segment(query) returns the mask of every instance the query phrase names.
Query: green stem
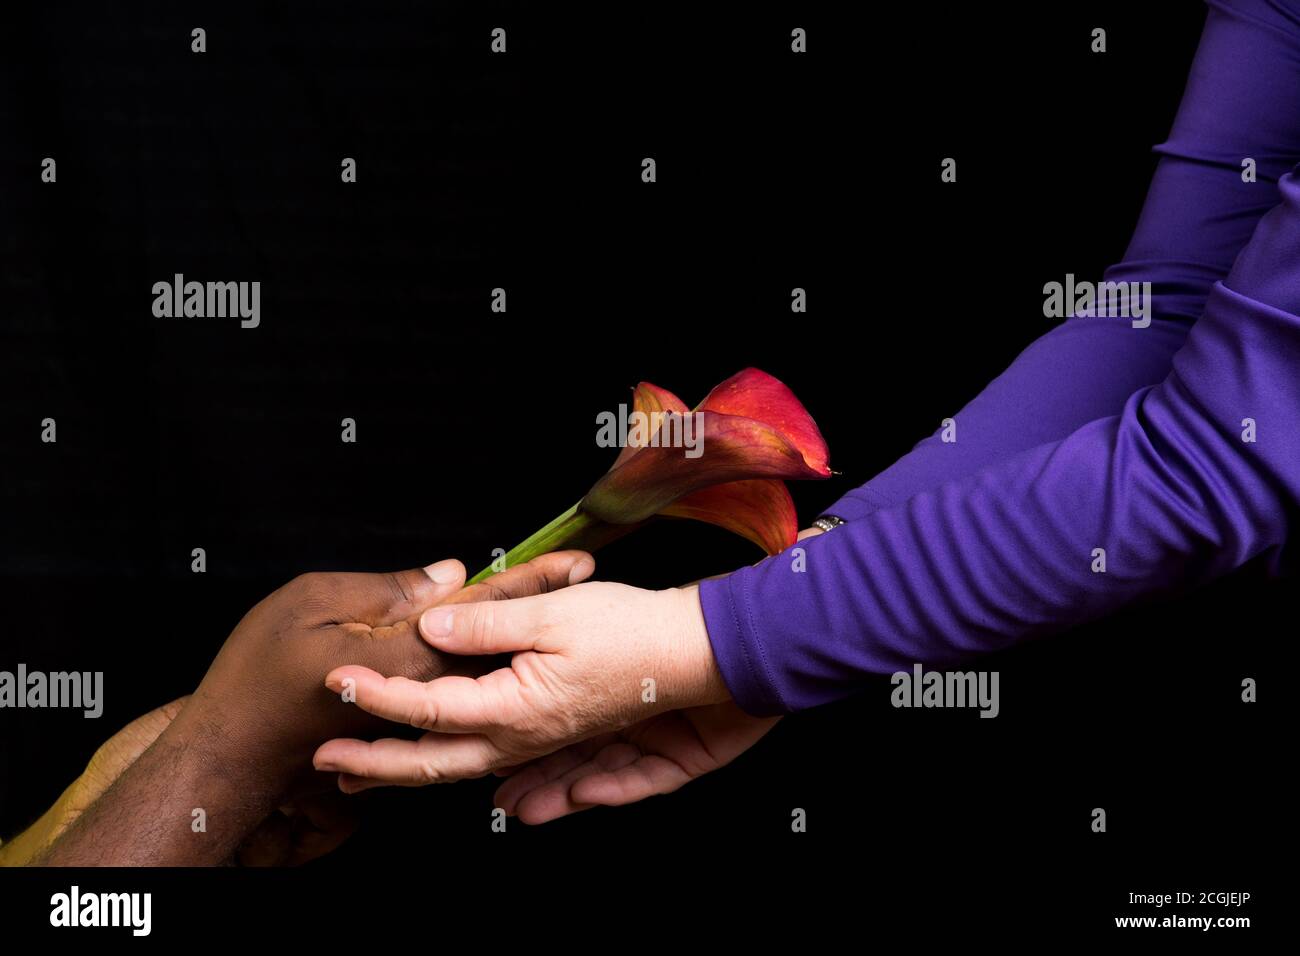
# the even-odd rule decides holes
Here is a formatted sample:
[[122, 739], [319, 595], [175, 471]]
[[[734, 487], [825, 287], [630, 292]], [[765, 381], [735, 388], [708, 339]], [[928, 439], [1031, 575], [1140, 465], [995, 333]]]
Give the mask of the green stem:
[[[602, 521], [581, 510], [575, 505], [509, 551], [504, 557], [504, 566], [508, 568], [524, 563], [540, 555], [567, 548], [593, 551], [633, 530], [641, 524], [615, 525]], [[467, 586], [479, 583], [497, 572], [490, 566], [478, 573], [467, 582]]]

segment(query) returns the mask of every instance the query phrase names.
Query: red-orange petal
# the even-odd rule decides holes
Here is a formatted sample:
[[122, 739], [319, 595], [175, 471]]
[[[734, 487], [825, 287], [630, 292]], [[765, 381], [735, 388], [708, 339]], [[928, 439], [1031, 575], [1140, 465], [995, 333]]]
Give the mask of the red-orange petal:
[[597, 518], [617, 525], [645, 520], [678, 499], [707, 486], [756, 478], [823, 478], [827, 475], [813, 468], [783, 434], [762, 421], [711, 411], [694, 413], [698, 417], [703, 453], [695, 458], [688, 457], [683, 446], [649, 446], [638, 448], [598, 480], [581, 503], [581, 507]]
[[648, 413], [659, 411], [675, 412], [685, 414], [688, 410], [688, 406], [678, 397], [674, 393], [648, 382], [640, 382], [634, 390], [633, 401], [633, 410]]
[[782, 480], [754, 479], [714, 485], [691, 493], [664, 508], [660, 515], [692, 519], [710, 523], [737, 534], [756, 544], [769, 555], [778, 553], [796, 542], [798, 531], [797, 515], [791, 495]]
[[[688, 413], [688, 406], [672, 392], [648, 382], [641, 382], [634, 388], [632, 411], [652, 416], [658, 413], [674, 412], [680, 414]], [[626, 436], [628, 441], [620, 450], [613, 467], [617, 467], [633, 454], [639, 446], [631, 444], [631, 436]]]
[[814, 420], [791, 390], [776, 378], [756, 368], [747, 368], [715, 387], [696, 409], [703, 411], [715, 411], [723, 414], [747, 417], [767, 424], [784, 436], [789, 443], [800, 452], [810, 468], [822, 477], [830, 476], [828, 447]]

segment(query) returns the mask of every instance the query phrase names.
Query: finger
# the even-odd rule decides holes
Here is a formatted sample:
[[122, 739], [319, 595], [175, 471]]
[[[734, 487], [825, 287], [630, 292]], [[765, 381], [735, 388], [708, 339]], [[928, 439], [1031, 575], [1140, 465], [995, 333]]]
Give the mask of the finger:
[[347, 610], [357, 619], [376, 627], [386, 627], [407, 619], [459, 592], [465, 582], [465, 566], [454, 558], [405, 571], [391, 571], [386, 574], [342, 574], [342, 591], [348, 602]]
[[617, 739], [616, 735], [611, 733], [588, 739], [569, 746], [518, 768], [507, 781], [501, 784], [494, 795], [494, 806], [505, 810], [508, 815], [514, 815], [518, 801], [526, 794], [562, 777], [574, 768], [587, 764], [600, 749]]
[[509, 600], [437, 606], [426, 611], [419, 618], [419, 629], [422, 637], [438, 650], [452, 654], [472, 656], [522, 651], [532, 649], [545, 612], [547, 598], [535, 596]]
[[427, 684], [400, 676], [385, 677], [370, 669], [356, 665], [350, 665], [332, 670], [326, 677], [325, 684], [333, 692], [343, 694], [361, 709], [378, 717], [424, 729], [432, 729], [433, 718], [429, 708], [429, 699], [426, 692]]
[[528, 794], [534, 792], [570, 770], [587, 762], [588, 756], [578, 752], [576, 747], [568, 747], [511, 775], [494, 793], [494, 806], [504, 810], [508, 816], [515, 816], [519, 800]]
[[571, 550], [545, 554], [492, 576], [477, 584], [471, 586], [449, 599], [447, 603], [463, 603], [510, 599], [548, 593], [585, 580], [595, 571], [595, 562], [591, 555], [582, 551]]
[[355, 817], [338, 826], [327, 828], [317, 828], [303, 818], [296, 818], [292, 821], [293, 829], [290, 854], [285, 862], [285, 866], [300, 866], [320, 858], [332, 852], [345, 842], [358, 828], [359, 820]]
[[274, 867], [284, 865], [291, 855], [292, 831], [291, 821], [279, 810], [275, 810], [254, 830], [236, 850], [236, 859], [242, 867]]
[[354, 795], [363, 791], [393, 785], [386, 781], [378, 780], [346, 773], [339, 773], [337, 782], [339, 790], [346, 795]]
[[398, 676], [387, 678], [370, 669], [356, 665], [349, 665], [330, 671], [324, 683], [331, 690], [339, 694], [350, 687], [356, 704], [363, 710], [376, 716], [422, 729], [447, 733], [476, 733], [511, 722], [520, 714], [519, 697], [508, 688], [499, 685], [517, 684], [517, 680], [509, 669], [494, 671], [480, 678], [450, 675], [425, 683]]
[[659, 755], [647, 755], [627, 765], [609, 772], [589, 775], [575, 781], [570, 788], [569, 798], [572, 802], [592, 805], [619, 806], [675, 791], [693, 778], [679, 765]]
[[505, 755], [485, 737], [479, 735], [451, 736], [430, 734], [418, 740], [383, 739], [371, 742], [352, 739], [340, 739], [327, 742], [317, 751], [314, 762], [317, 769], [366, 778], [370, 781], [403, 786], [421, 786], [481, 776], [505, 761]]
[[594, 775], [600, 775], [621, 770], [641, 758], [641, 753], [636, 747], [622, 741], [618, 741], [601, 749], [588, 761], [572, 769], [559, 778], [538, 788], [522, 797], [516, 807], [516, 814], [523, 823], [537, 825], [589, 808], [594, 804], [574, 798], [572, 788], [575, 783]]
[[298, 866], [326, 855], [343, 843], [357, 828], [360, 822], [354, 806], [338, 793], [324, 793], [300, 800], [290, 810], [289, 817], [292, 827], [291, 851], [285, 865]]

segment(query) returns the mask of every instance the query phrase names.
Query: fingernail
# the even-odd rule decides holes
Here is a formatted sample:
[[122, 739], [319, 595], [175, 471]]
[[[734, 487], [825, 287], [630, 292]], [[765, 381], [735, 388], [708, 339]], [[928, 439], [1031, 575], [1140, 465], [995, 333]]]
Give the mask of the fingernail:
[[590, 558], [582, 558], [571, 569], [568, 578], [568, 583], [571, 585], [583, 580], [591, 574], [594, 569], [594, 561]]
[[454, 559], [447, 559], [433, 564], [425, 568], [426, 572], [435, 583], [442, 584], [449, 584], [457, 580], [460, 574], [460, 562]]
[[318, 759], [314, 761], [314, 766], [317, 771], [324, 772], [337, 772], [338, 768], [332, 761]]
[[374, 784], [367, 778], [358, 777], [348, 774], [341, 774], [339, 780], [339, 787], [345, 794], [352, 795], [370, 789]]
[[428, 610], [420, 617], [420, 630], [427, 637], [438, 637], [452, 634], [452, 609], [439, 607]]

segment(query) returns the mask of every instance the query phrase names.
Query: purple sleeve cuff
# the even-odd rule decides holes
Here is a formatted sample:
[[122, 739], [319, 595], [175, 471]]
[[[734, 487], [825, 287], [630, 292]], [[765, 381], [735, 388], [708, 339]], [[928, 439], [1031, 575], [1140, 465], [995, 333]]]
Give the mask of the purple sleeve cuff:
[[746, 575], [750, 568], [744, 568], [726, 577], [706, 580], [700, 583], [700, 600], [713, 652], [724, 681], [734, 700], [746, 713], [759, 716], [787, 713], [791, 710], [781, 700], [762, 646], [756, 639], [750, 616]]

